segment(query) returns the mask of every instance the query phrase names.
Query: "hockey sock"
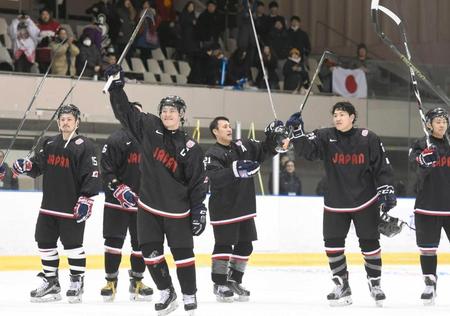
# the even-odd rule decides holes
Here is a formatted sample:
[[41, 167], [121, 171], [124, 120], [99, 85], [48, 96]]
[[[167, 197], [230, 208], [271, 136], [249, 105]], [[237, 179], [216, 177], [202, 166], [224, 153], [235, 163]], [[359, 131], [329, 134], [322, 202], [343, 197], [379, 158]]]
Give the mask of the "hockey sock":
[[143, 273], [145, 270], [145, 263], [141, 252], [138, 243], [138, 241], [134, 239], [131, 240], [132, 251], [130, 257], [131, 268], [133, 272], [139, 273]]
[[233, 253], [230, 259], [229, 266], [230, 267], [229, 276], [230, 279], [238, 283], [242, 283], [242, 279], [246, 268], [249, 257], [253, 250], [252, 242], [239, 242], [234, 248]]
[[79, 245], [75, 246], [64, 246], [65, 249], [67, 253], [70, 272], [71, 275], [81, 275], [85, 273], [86, 267], [86, 257], [83, 246]]
[[107, 279], [113, 279], [117, 278], [118, 270], [121, 262], [122, 254], [122, 248], [125, 240], [118, 238], [106, 238], [104, 244], [105, 254], [104, 258], [105, 272], [107, 275]]
[[381, 250], [379, 240], [360, 239], [359, 241], [362, 254], [363, 254], [365, 262], [365, 268], [368, 278], [377, 278], [381, 276], [382, 263], [381, 254]]
[[420, 247], [420, 262], [423, 275], [431, 274], [436, 276], [437, 266], [437, 254], [436, 256], [437, 247]]
[[228, 263], [232, 253], [232, 245], [219, 245], [215, 244], [213, 252], [212, 259], [211, 278], [214, 283], [220, 285], [225, 285], [227, 281], [228, 269]]
[[345, 239], [330, 239], [325, 241], [325, 248], [326, 254], [328, 258], [330, 268], [333, 276], [337, 275], [342, 277], [347, 274], [347, 266], [345, 254], [344, 255], [345, 249]]
[[196, 279], [195, 258], [193, 248], [170, 248], [174, 259], [177, 270], [177, 274], [181, 289], [182, 294], [192, 295], [195, 294], [197, 290], [196, 285]]
[[46, 277], [53, 277], [57, 276], [57, 273], [59, 265], [59, 257], [56, 244], [48, 244], [38, 243], [39, 252], [40, 254], [43, 271]]
[[172, 281], [169, 272], [168, 266], [164, 256], [163, 247], [163, 243], [148, 243], [140, 246], [141, 248], [145, 263], [147, 267], [154, 282], [159, 290], [163, 290], [168, 288], [172, 285]]

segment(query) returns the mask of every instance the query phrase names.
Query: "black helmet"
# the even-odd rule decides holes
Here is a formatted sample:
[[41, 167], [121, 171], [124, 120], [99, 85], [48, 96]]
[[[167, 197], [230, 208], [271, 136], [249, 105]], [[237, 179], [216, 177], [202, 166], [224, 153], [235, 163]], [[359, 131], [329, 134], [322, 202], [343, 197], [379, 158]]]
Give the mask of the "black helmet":
[[425, 116], [426, 120], [426, 122], [430, 124], [431, 125], [433, 119], [437, 117], [442, 117], [446, 119], [448, 124], [449, 120], [449, 116], [448, 113], [445, 109], [438, 107], [428, 111]]
[[78, 120], [80, 119], [80, 115], [81, 115], [80, 111], [78, 107], [72, 104], [68, 104], [70, 105], [62, 105], [58, 111], [57, 118], [59, 119], [62, 114], [71, 114]]
[[181, 122], [183, 125], [184, 121], [184, 116], [186, 109], [186, 104], [184, 100], [180, 97], [178, 96], [170, 95], [168, 96], [163, 98], [160, 102], [158, 108], [158, 112], [160, 116], [162, 112], [162, 108], [165, 106], [169, 106], [177, 108], [181, 118]]

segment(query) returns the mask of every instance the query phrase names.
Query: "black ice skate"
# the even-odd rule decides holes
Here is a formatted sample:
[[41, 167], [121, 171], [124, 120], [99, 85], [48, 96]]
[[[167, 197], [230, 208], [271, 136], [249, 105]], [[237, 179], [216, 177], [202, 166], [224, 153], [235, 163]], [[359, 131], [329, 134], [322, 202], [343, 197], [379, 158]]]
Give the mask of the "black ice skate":
[[436, 287], [437, 279], [435, 275], [424, 275], [424, 281], [426, 286], [423, 293], [422, 292], [421, 298], [425, 306], [431, 305], [434, 305], [435, 297], [437, 296], [436, 291]]
[[377, 307], [382, 307], [385, 299], [386, 299], [385, 293], [381, 290], [380, 283], [380, 277], [376, 277], [378, 278], [368, 278], [368, 283], [371, 296], [374, 298]]
[[101, 289], [101, 295], [103, 298], [104, 302], [110, 302], [114, 301], [117, 289], [117, 282], [118, 282], [117, 278], [113, 279], [107, 279], [107, 283], [106, 286]]
[[174, 289], [172, 285], [170, 287], [164, 290], [160, 291], [160, 297], [159, 302], [155, 304], [155, 310], [157, 311], [157, 315], [160, 316], [167, 315], [173, 311], [177, 308], [178, 308], [178, 304], [176, 300], [177, 296]]
[[66, 294], [69, 303], [81, 303], [82, 299], [82, 295], [84, 291], [84, 276], [82, 275], [70, 275], [70, 287]]
[[235, 301], [234, 300], [234, 292], [227, 286], [229, 285], [222, 285], [214, 284], [213, 288], [213, 292], [216, 296], [216, 300], [219, 302], [227, 302], [227, 303]]
[[143, 273], [140, 273], [129, 270], [130, 282], [129, 290], [130, 296], [130, 300], [133, 301], [151, 301], [153, 293], [153, 289], [152, 288], [145, 285], [142, 281], [143, 277]]
[[197, 308], [197, 303], [196, 296], [194, 293], [193, 295], [183, 294], [183, 298], [184, 306], [185, 311], [191, 316], [195, 315], [195, 311]]
[[62, 299], [60, 294], [61, 288], [57, 276], [51, 277], [45, 277], [45, 274], [41, 271], [37, 276], [42, 279], [42, 283], [39, 287], [34, 290], [30, 291], [30, 298], [31, 302], [45, 302], [58, 301]]
[[229, 279], [228, 282], [228, 287], [232, 290], [234, 294], [238, 295], [238, 299], [237, 300], [242, 302], [249, 301], [250, 295], [250, 291], [246, 289], [239, 283], [231, 279]]
[[343, 306], [352, 304], [351, 291], [348, 281], [348, 274], [341, 277], [336, 275], [332, 277], [332, 281], [335, 283], [335, 287], [331, 293], [326, 296], [331, 306]]

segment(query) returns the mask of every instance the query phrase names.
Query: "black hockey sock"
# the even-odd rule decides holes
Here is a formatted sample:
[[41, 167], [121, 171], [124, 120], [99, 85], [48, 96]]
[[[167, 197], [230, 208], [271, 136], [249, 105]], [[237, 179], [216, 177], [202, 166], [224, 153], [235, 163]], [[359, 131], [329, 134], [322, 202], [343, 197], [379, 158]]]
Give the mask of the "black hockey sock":
[[58, 273], [59, 261], [59, 257], [56, 244], [46, 244], [38, 243], [39, 253], [40, 251], [41, 260], [43, 271], [46, 277], [56, 277]]
[[196, 280], [195, 257], [193, 252], [193, 248], [171, 248], [171, 251], [174, 258], [175, 264], [177, 268], [177, 274], [181, 289], [181, 293], [191, 295], [195, 294], [197, 290], [196, 285]]
[[343, 277], [341, 276], [347, 275], [347, 267], [346, 258], [344, 253], [345, 249], [345, 239], [334, 239], [332, 240], [325, 240], [325, 246], [326, 254], [328, 258], [330, 268], [333, 276], [337, 275]]
[[381, 276], [382, 263], [381, 254], [381, 250], [379, 240], [374, 240], [360, 239], [360, 246], [365, 262], [365, 268], [368, 278], [377, 278]]
[[83, 246], [82, 245], [79, 245], [75, 246], [64, 246], [65, 249], [67, 253], [69, 266], [71, 275], [81, 275], [85, 273], [86, 267], [86, 257]]
[[437, 266], [437, 257], [436, 253], [431, 253], [433, 254], [428, 253], [426, 254], [422, 253], [420, 256], [420, 262], [423, 275], [431, 274], [435, 276], [436, 276]]
[[228, 269], [229, 260], [231, 256], [233, 250], [232, 245], [215, 245], [212, 256], [211, 278], [214, 283], [220, 285], [225, 285], [227, 281]]
[[163, 290], [168, 288], [172, 285], [172, 281], [169, 272], [168, 266], [164, 256], [163, 249], [163, 245], [159, 243], [149, 243], [141, 246], [141, 248], [145, 263], [147, 267], [154, 282], [159, 290]]
[[104, 243], [105, 253], [104, 261], [105, 267], [105, 271], [107, 275], [108, 280], [108, 275], [112, 276], [116, 275], [117, 279], [117, 274], [121, 261], [122, 255], [121, 251], [123, 246], [124, 240], [119, 238], [106, 238]]
[[246, 268], [249, 257], [253, 250], [252, 242], [239, 242], [234, 248], [233, 253], [230, 259], [230, 263], [229, 278], [230, 279], [238, 283], [242, 283], [242, 279]]
[[131, 252], [130, 259], [131, 267], [132, 271], [139, 273], [143, 273], [145, 270], [145, 263], [143, 258], [142, 253], [139, 248], [137, 240], [131, 240], [132, 250], [132, 254]]

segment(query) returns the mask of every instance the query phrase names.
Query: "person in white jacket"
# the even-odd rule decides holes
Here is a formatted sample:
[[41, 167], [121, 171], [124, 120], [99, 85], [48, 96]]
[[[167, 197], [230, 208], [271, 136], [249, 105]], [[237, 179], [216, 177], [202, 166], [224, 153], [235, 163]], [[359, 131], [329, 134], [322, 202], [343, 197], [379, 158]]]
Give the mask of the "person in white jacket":
[[40, 30], [28, 15], [20, 15], [12, 21], [9, 27], [9, 34], [13, 43], [13, 47], [15, 71], [20, 72], [30, 72], [32, 66], [35, 62], [35, 54]]

